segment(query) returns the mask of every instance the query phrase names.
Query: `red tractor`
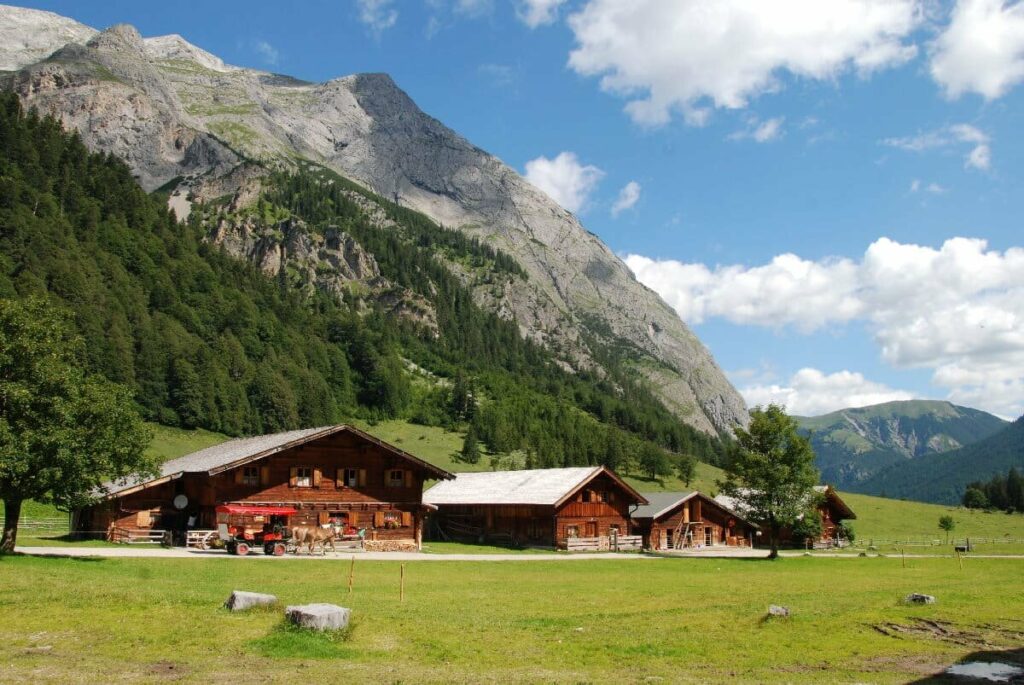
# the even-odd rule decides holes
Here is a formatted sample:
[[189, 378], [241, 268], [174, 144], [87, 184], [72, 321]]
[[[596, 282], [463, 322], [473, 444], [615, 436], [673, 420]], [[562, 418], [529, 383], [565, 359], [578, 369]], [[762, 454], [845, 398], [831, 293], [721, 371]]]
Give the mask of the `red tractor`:
[[234, 505], [219, 505], [216, 510], [219, 538], [223, 540], [228, 553], [243, 556], [248, 555], [253, 548], [261, 546], [265, 555], [282, 556], [286, 553], [289, 536], [289, 517], [297, 513], [296, 509], [288, 507]]

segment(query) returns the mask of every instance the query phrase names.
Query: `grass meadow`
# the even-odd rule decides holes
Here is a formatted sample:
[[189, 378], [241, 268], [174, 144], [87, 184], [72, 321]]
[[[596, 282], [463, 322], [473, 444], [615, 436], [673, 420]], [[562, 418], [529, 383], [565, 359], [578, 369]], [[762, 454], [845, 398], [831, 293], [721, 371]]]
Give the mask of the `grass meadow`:
[[[263, 559], [91, 559], [0, 557], [0, 682], [238, 682], [594, 682], [848, 682], [903, 683], [931, 675], [979, 649], [1012, 649], [1024, 641], [1024, 598], [1020, 584], [1024, 561], [1009, 559], [967, 559], [962, 569], [951, 559], [910, 559], [905, 569], [898, 558], [827, 559], [798, 557], [776, 561], [695, 559], [487, 562], [407, 562], [405, 603], [399, 602], [399, 562], [355, 561], [355, 592], [346, 593], [349, 562]], [[231, 614], [220, 605], [235, 588], [276, 593], [283, 604], [327, 601], [353, 608], [353, 626], [346, 635], [327, 637], [284, 629], [280, 610]], [[935, 605], [907, 606], [900, 599], [912, 591], [936, 595]], [[766, 619], [766, 609], [772, 602], [790, 607], [790, 618]]]

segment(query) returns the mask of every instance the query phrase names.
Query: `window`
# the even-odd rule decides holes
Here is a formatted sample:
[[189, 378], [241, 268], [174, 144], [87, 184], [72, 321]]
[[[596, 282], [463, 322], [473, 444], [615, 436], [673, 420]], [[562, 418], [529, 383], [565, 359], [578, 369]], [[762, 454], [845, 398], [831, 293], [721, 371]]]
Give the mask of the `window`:
[[405, 482], [404, 475], [404, 471], [399, 469], [393, 469], [388, 471], [387, 484], [390, 487], [403, 487]]
[[579, 538], [579, 525], [570, 525], [566, 527], [566, 536], [569, 538]]
[[248, 486], [258, 486], [260, 483], [260, 475], [258, 467], [247, 466], [243, 468], [242, 484]]
[[352, 468], [345, 468], [343, 476], [343, 484], [348, 487], [353, 488], [357, 486], [358, 482], [358, 469]]
[[312, 487], [313, 483], [312, 467], [298, 467], [296, 470], [296, 478], [295, 483], [296, 487]]

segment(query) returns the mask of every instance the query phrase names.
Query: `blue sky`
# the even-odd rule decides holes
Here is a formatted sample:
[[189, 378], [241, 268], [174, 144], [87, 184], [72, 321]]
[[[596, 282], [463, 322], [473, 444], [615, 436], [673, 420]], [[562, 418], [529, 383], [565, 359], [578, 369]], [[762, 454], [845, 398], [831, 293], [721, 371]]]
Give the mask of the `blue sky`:
[[[817, 413], [853, 404], [908, 397], [947, 399], [1014, 417], [1024, 412], [1024, 235], [1022, 228], [1024, 144], [1020, 132], [1024, 103], [1024, 4], [991, 0], [845, 0], [760, 3], [644, 0], [354, 0], [350, 2], [148, 2], [28, 2], [99, 28], [126, 21], [148, 36], [176, 33], [230, 63], [320, 80], [365, 71], [389, 72], [424, 110], [525, 174], [573, 211], [689, 322], [750, 402], [784, 401], [797, 413]], [[633, 189], [613, 212], [624, 187]]]

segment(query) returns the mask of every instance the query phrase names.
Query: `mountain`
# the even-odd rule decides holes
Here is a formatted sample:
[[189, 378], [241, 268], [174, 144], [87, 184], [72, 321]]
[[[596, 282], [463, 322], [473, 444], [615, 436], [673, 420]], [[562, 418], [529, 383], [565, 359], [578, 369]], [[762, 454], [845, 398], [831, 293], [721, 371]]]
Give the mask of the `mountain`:
[[911, 400], [890, 402], [866, 407], [845, 409], [816, 417], [799, 417], [798, 422], [802, 430], [809, 432], [823, 480], [843, 489], [861, 491], [860, 484], [893, 465], [920, 459], [925, 455], [952, 450], [992, 436], [1006, 427], [1007, 422], [988, 413], [942, 401]]
[[470, 288], [447, 264], [458, 263], [466, 276], [499, 286], [522, 281], [524, 270], [508, 255], [387, 201], [325, 169], [270, 173], [259, 199], [242, 209], [225, 202], [197, 204], [187, 223], [179, 223], [162, 193], [145, 193], [124, 163], [111, 155], [88, 152], [78, 135], [64, 131], [55, 119], [24, 112], [16, 94], [0, 91], [0, 299], [42, 297], [63, 310], [84, 341], [79, 350], [82, 367], [130, 388], [145, 418], [165, 425], [205, 429], [236, 436], [350, 421], [396, 419], [459, 431], [472, 427], [488, 449], [490, 466], [565, 466], [603, 463], [628, 472], [649, 443], [720, 464], [724, 443], [684, 424], [610, 358], [607, 375], [568, 372], [549, 350], [523, 337], [515, 324], [475, 304]]
[[[179, 216], [187, 214], [191, 201], [231, 197], [238, 207], [257, 197], [270, 171], [312, 165], [332, 170], [404, 208], [412, 209], [512, 257], [527, 277], [502, 285], [466, 280], [478, 305], [516, 323], [523, 335], [555, 352], [566, 368], [599, 374], [607, 371], [606, 357], [625, 358], [632, 373], [646, 380], [669, 410], [706, 434], [725, 433], [749, 420], [744, 403], [704, 346], [662, 299], [637, 281], [624, 263], [572, 215], [494, 156], [478, 148], [425, 113], [385, 74], [360, 74], [317, 83], [229, 65], [176, 35], [143, 39], [133, 27], [120, 25], [61, 47], [43, 60], [27, 51], [1, 83], [19, 94], [25, 104], [56, 116], [66, 127], [76, 129], [89, 147], [122, 156], [146, 190], [168, 189]], [[53, 16], [8, 7], [1, 19], [50, 24]]]
[[861, 484], [861, 490], [867, 493], [930, 502], [949, 504], [959, 503], [967, 484], [974, 481], [986, 481], [996, 475], [1005, 475], [1010, 468], [1024, 469], [1024, 416], [987, 438], [955, 450], [927, 455], [915, 460], [895, 465], [878, 473]]

